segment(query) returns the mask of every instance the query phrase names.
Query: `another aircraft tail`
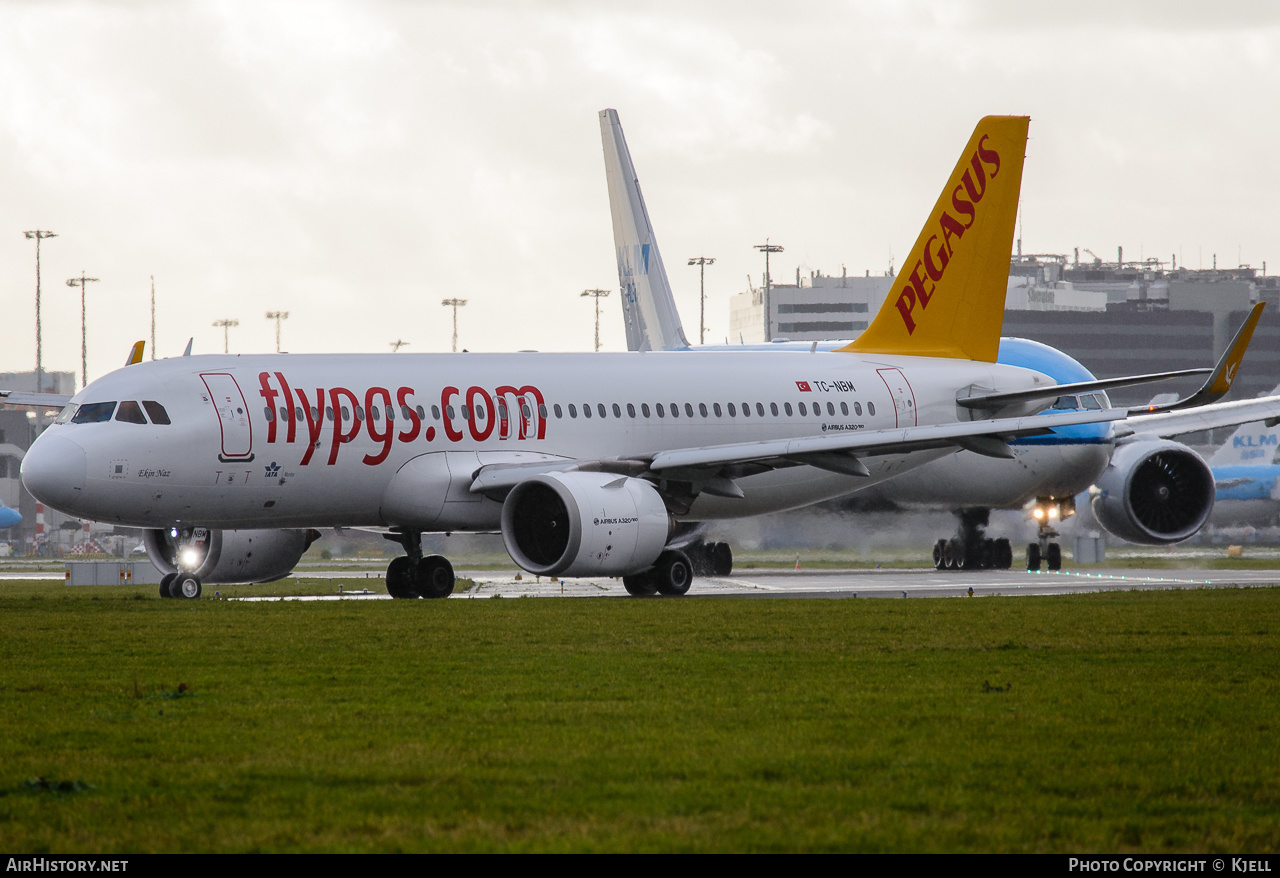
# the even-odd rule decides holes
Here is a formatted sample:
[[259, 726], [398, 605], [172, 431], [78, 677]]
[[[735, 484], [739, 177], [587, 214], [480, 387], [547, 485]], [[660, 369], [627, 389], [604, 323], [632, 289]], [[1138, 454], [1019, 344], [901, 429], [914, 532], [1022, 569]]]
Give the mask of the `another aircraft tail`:
[[1029, 116], [989, 116], [981, 119], [900, 272], [892, 290], [869, 328], [841, 351], [944, 357], [996, 362], [1002, 328], [1009, 264], [1017, 213], [1029, 121]]
[[[1209, 465], [1214, 468], [1231, 466], [1272, 464], [1280, 462], [1280, 421], [1246, 423], [1240, 426], [1208, 459]], [[1280, 385], [1272, 391], [1272, 395], [1280, 394]]]
[[690, 347], [684, 333], [617, 113], [614, 109], [604, 109], [599, 113], [624, 315], [629, 350], [671, 350]]

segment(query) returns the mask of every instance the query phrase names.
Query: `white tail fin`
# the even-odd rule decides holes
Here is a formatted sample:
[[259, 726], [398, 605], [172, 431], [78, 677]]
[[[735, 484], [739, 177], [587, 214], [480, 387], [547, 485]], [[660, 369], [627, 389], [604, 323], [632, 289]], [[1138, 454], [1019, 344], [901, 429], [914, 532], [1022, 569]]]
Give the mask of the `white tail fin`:
[[641, 350], [645, 345], [652, 350], [672, 350], [690, 347], [683, 330], [617, 113], [612, 108], [599, 111], [622, 302], [629, 350]]
[[[1268, 422], [1253, 422], [1241, 425], [1224, 444], [1215, 451], [1208, 461], [1211, 467], [1223, 467], [1245, 465], [1267, 465], [1277, 462], [1280, 457], [1280, 423], [1268, 426]], [[1280, 385], [1271, 394], [1280, 394]]]

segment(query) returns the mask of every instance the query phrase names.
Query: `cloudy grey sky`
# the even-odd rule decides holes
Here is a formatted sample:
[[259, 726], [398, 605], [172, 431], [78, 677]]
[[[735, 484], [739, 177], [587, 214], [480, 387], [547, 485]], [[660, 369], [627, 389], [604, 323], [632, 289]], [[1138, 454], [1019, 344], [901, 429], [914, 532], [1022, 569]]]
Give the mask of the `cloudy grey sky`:
[[[710, 339], [727, 334], [728, 298], [764, 267], [752, 246], [768, 238], [787, 247], [773, 272], [879, 273], [907, 251], [976, 120], [988, 112], [1032, 116], [1022, 207], [1024, 251], [1069, 253], [1078, 245], [1108, 259], [1176, 255], [1190, 267], [1247, 263], [1280, 273], [1277, 242], [1280, 8], [1271, 2], [800, 2], [454, 2], [273, 0], [173, 3], [0, 0], [0, 282], [5, 326], [0, 371], [34, 368], [34, 251], [21, 232], [41, 227], [60, 234], [43, 245], [46, 369], [79, 369], [78, 297], [64, 280], [83, 269], [101, 281], [89, 287], [90, 378], [120, 365], [131, 342], [148, 334], [149, 275], [157, 280], [159, 354], [176, 355], [193, 335], [197, 352], [221, 351], [220, 318], [235, 318], [232, 352], [272, 351], [275, 337], [265, 310], [289, 310], [284, 347], [294, 351], [386, 351], [400, 337], [415, 351], [449, 350], [451, 328], [442, 297], [464, 296], [460, 342], [472, 350], [590, 350], [593, 312], [581, 289], [618, 286], [596, 111], [618, 108], [686, 323], [696, 328], [697, 270], [684, 265], [690, 255], [717, 257], [707, 276]], [[625, 347], [615, 292], [601, 317], [605, 348]]]

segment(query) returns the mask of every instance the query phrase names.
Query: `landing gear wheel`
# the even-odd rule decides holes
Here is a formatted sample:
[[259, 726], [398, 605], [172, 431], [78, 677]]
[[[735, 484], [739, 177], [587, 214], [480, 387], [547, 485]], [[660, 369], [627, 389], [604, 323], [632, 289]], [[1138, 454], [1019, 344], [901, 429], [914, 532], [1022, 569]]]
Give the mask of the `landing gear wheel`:
[[726, 542], [716, 542], [711, 550], [712, 573], [717, 576], [729, 576], [732, 572], [733, 560], [731, 547]]
[[1027, 548], [1026, 557], [1028, 571], [1039, 571], [1041, 564], [1041, 555], [1038, 543], [1030, 543]]
[[935, 570], [944, 570], [948, 566], [946, 562], [947, 554], [947, 541], [944, 539], [939, 539], [935, 544], [933, 548], [932, 554]]
[[652, 574], [658, 591], [665, 596], [681, 596], [687, 593], [692, 581], [692, 567], [686, 555], [678, 550], [669, 550], [663, 552], [659, 557]]
[[994, 566], [999, 569], [1011, 569], [1013, 560], [1011, 544], [1008, 538], [1000, 538], [995, 541], [995, 561]]
[[957, 538], [954, 538], [948, 542], [948, 551], [951, 562], [949, 566], [956, 570], [965, 570], [968, 566], [968, 553], [966, 544]]
[[1047, 549], [1046, 558], [1048, 570], [1057, 571], [1061, 569], [1061, 549], [1059, 543], [1050, 543]]
[[642, 573], [623, 576], [624, 587], [631, 596], [642, 597], [652, 596], [658, 593], [658, 588], [656, 584], [653, 570]]
[[163, 598], [167, 598], [171, 597], [170, 586], [177, 577], [177, 573], [171, 573], [163, 575], [159, 585], [159, 595]]
[[199, 598], [201, 591], [201, 584], [198, 578], [190, 574], [178, 574], [170, 585], [170, 593], [172, 597], [191, 599]]
[[387, 591], [394, 598], [416, 598], [418, 594], [414, 587], [411, 564], [410, 559], [406, 556], [399, 556], [392, 560], [387, 569], [386, 579]]
[[455, 574], [450, 562], [441, 555], [431, 555], [422, 558], [417, 565], [413, 577], [413, 586], [416, 596], [428, 599], [446, 598], [453, 592], [455, 581]]

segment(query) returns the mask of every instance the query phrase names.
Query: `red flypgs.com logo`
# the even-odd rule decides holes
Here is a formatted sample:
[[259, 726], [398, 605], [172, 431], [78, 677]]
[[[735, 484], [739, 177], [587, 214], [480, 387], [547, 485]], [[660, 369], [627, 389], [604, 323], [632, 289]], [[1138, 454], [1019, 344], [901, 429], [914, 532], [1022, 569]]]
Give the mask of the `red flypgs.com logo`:
[[984, 165], [990, 166], [990, 179], [994, 179], [1001, 167], [998, 152], [985, 146], [990, 135], [983, 135], [970, 161], [970, 167], [965, 170], [962, 183], [951, 192], [951, 205], [957, 214], [968, 218], [964, 223], [944, 209], [939, 219], [940, 233], [932, 235], [925, 243], [923, 258], [913, 265], [895, 303], [910, 336], [916, 327], [913, 311], [918, 304], [921, 310], [926, 309], [935, 289], [935, 284], [941, 280], [955, 250], [955, 241], [959, 241], [976, 220], [977, 207], [985, 194], [988, 177], [984, 173]]

